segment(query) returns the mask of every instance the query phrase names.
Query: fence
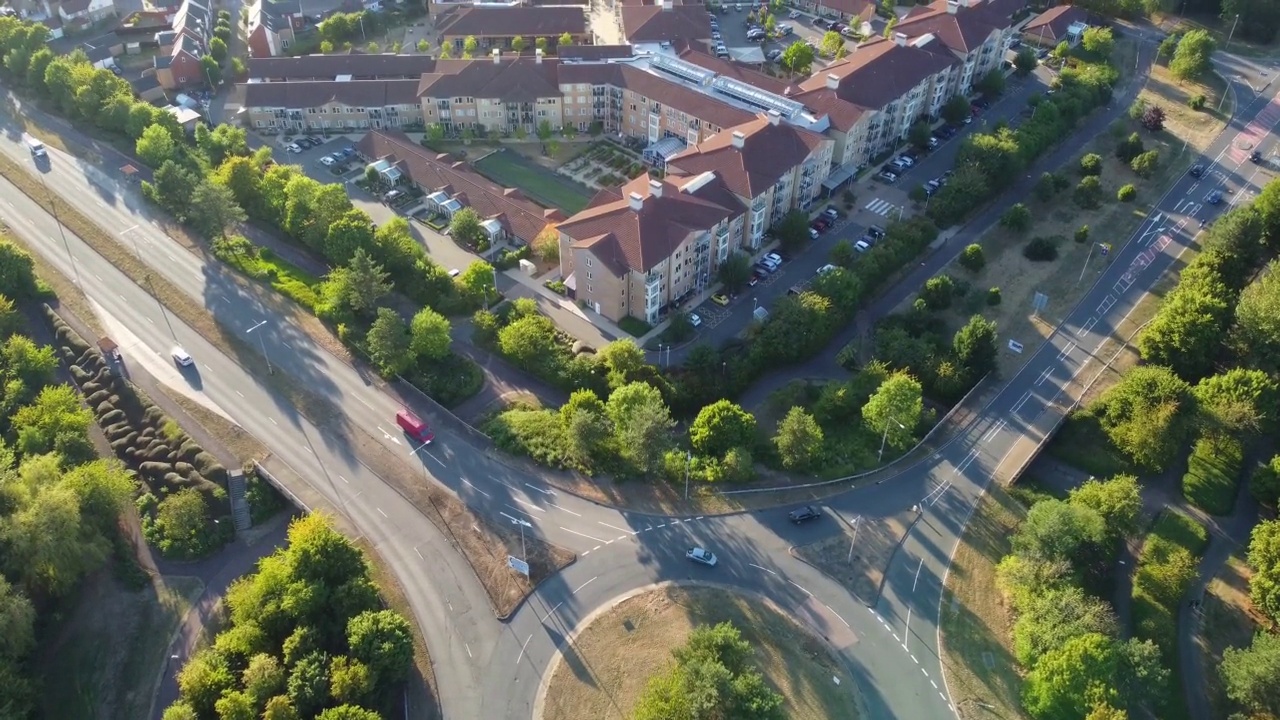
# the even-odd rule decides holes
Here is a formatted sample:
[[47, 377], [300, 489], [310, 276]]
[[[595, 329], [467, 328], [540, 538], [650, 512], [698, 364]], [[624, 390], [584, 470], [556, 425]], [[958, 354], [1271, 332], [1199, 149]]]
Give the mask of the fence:
[[412, 389], [414, 396], [426, 402], [437, 416], [445, 417], [449, 419], [459, 428], [474, 440], [486, 446], [492, 445], [492, 438], [464, 420], [406, 380], [402, 376], [396, 375], [399, 387]]

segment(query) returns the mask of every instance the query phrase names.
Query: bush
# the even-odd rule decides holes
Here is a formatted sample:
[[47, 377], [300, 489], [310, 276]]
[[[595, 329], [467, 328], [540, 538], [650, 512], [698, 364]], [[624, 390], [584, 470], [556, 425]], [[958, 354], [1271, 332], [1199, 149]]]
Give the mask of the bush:
[[1102, 190], [1099, 178], [1095, 176], [1089, 176], [1082, 179], [1077, 186], [1073, 194], [1073, 201], [1082, 208], [1091, 209], [1098, 207], [1101, 201], [1102, 195]]
[[1117, 192], [1117, 199], [1121, 202], [1132, 202], [1136, 197], [1137, 192], [1134, 184], [1124, 184]]
[[1182, 491], [1187, 500], [1197, 507], [1213, 515], [1223, 516], [1229, 515], [1234, 505], [1243, 461], [1243, 447], [1239, 441], [1231, 437], [1202, 437], [1195, 445], [1188, 459], [1188, 469], [1182, 480]]
[[985, 265], [985, 255], [981, 245], [974, 243], [967, 246], [962, 252], [959, 258], [959, 262], [961, 266], [970, 271], [975, 273], [980, 271]]
[[986, 298], [987, 305], [992, 306], [998, 306], [1002, 301], [1002, 295], [999, 287], [993, 287], [988, 290]]
[[950, 306], [956, 289], [954, 283], [950, 277], [944, 274], [928, 279], [920, 293], [920, 298], [930, 310], [943, 310]]
[[1130, 163], [1134, 158], [1144, 152], [1144, 146], [1141, 138], [1137, 133], [1133, 133], [1126, 139], [1118, 144], [1115, 154], [1117, 158], [1126, 163]]
[[1133, 588], [1133, 621], [1137, 638], [1151, 640], [1159, 646], [1167, 662], [1175, 660], [1177, 647], [1176, 616], [1179, 602], [1194, 582], [1197, 574], [1197, 558], [1207, 544], [1208, 538], [1206, 529], [1193, 519], [1176, 511], [1166, 510], [1157, 518], [1145, 542], [1134, 573]]
[[1102, 157], [1094, 153], [1090, 153], [1085, 155], [1081, 158], [1080, 165], [1081, 174], [1085, 176], [1097, 176], [1101, 174], [1102, 168]]
[[1052, 239], [1043, 237], [1037, 237], [1032, 240], [1024, 247], [1023, 252], [1024, 257], [1034, 262], [1050, 262], [1056, 260], [1058, 256], [1058, 250], [1057, 245]]
[[1203, 110], [1207, 101], [1205, 94], [1198, 94], [1188, 99], [1187, 104], [1190, 109], [1197, 111]]
[[1152, 150], [1141, 153], [1130, 162], [1130, 166], [1134, 173], [1143, 178], [1150, 178], [1155, 172], [1158, 166], [1159, 160], [1159, 154], [1157, 150]]
[[1079, 227], [1074, 234], [1074, 241], [1079, 244], [1087, 243], [1090, 235], [1090, 229], [1087, 224]]

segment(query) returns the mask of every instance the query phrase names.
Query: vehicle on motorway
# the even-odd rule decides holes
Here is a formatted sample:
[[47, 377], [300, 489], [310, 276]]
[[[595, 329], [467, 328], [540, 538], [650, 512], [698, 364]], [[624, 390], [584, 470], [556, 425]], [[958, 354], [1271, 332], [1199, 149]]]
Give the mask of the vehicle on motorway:
[[194, 360], [187, 351], [180, 347], [174, 347], [171, 351], [171, 356], [175, 363], [182, 367], [192, 366], [194, 364]]
[[1216, 205], [1220, 204], [1223, 198], [1223, 193], [1220, 191], [1214, 191], [1210, 193], [1206, 199], [1207, 203], [1211, 205]]
[[702, 323], [701, 317], [696, 313], [689, 313], [688, 318], [691, 326], [695, 328], [699, 327]]
[[791, 511], [788, 515], [789, 521], [797, 525], [821, 518], [822, 514], [818, 509], [812, 506], [807, 506]]
[[715, 566], [718, 561], [714, 553], [699, 547], [690, 547], [686, 553], [686, 557], [692, 561], [711, 566]]
[[717, 305], [726, 306], [730, 303], [730, 299], [725, 293], [716, 293], [711, 296], [711, 301]]
[[434, 434], [427, 423], [413, 413], [404, 408], [396, 413], [396, 423], [410, 438], [421, 443], [428, 443], [434, 440]]
[[879, 173], [877, 177], [887, 183], [894, 183], [898, 179], [898, 175], [890, 171], [886, 170]]
[[47, 151], [43, 143], [36, 138], [28, 137], [26, 143], [29, 150], [33, 157], [40, 158], [47, 156]]
[[1205, 170], [1205, 166], [1202, 164], [1196, 164], [1191, 168], [1189, 172], [1192, 177], [1198, 178], [1202, 176]]

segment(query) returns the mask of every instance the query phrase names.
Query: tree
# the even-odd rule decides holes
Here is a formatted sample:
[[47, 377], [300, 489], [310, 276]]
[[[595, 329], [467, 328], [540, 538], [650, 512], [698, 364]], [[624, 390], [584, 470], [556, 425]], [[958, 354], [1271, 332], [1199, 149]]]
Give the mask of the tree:
[[967, 323], [954, 336], [952, 346], [958, 363], [964, 369], [968, 382], [975, 383], [996, 368], [998, 351], [996, 325], [980, 315], [973, 315]]
[[629, 337], [609, 343], [598, 352], [597, 359], [606, 371], [609, 388], [616, 389], [632, 382], [643, 381], [652, 374], [652, 367], [647, 364], [643, 350]]
[[1120, 704], [1114, 684], [1119, 662], [1116, 640], [1101, 634], [1090, 633], [1072, 639], [1056, 650], [1043, 655], [1026, 677], [1023, 689], [1023, 703], [1028, 712], [1036, 719], [1080, 718], [1084, 716], [1095, 703], [1113, 706]]
[[617, 440], [623, 456], [642, 474], [655, 468], [670, 442], [670, 433], [674, 423], [659, 391], [648, 383], [634, 382], [617, 389], [611, 393], [606, 405], [606, 411], [615, 429]]
[[362, 247], [354, 253], [350, 262], [346, 268], [345, 299], [347, 305], [358, 313], [365, 313], [372, 310], [380, 299], [391, 291], [392, 285], [387, 280], [387, 274], [380, 265], [374, 262], [369, 254]]
[[1114, 48], [1114, 39], [1111, 29], [1107, 27], [1089, 27], [1082, 34], [1081, 43], [1084, 50], [1103, 61], [1110, 57]]
[[364, 663], [344, 656], [339, 656], [332, 659], [329, 671], [331, 696], [339, 703], [359, 704], [365, 701], [371, 694], [373, 687], [372, 674]]
[[1065, 39], [1057, 44], [1051, 52], [1051, 57], [1059, 61], [1065, 60], [1070, 54], [1070, 45]]
[[237, 203], [231, 190], [222, 184], [207, 179], [197, 185], [189, 200], [188, 219], [195, 229], [207, 237], [213, 238], [226, 236], [228, 228], [246, 221], [246, 213]]
[[823, 431], [813, 416], [802, 407], [796, 406], [791, 409], [778, 424], [777, 433], [773, 439], [784, 467], [790, 470], [800, 471], [813, 467], [822, 452], [825, 440]]
[[789, 251], [797, 251], [810, 240], [808, 216], [801, 210], [791, 210], [772, 229], [773, 234], [778, 238], [782, 249]]
[[899, 371], [887, 377], [870, 397], [862, 409], [862, 416], [868, 428], [877, 433], [885, 434], [887, 444], [894, 447], [904, 447], [913, 436], [915, 426], [919, 423], [923, 410], [922, 388], [918, 380], [905, 372]]
[[217, 60], [212, 55], [206, 55], [200, 58], [200, 64], [203, 76], [211, 88], [215, 88], [221, 84], [222, 80], [222, 72]]
[[209, 42], [209, 49], [215, 60], [220, 63], [225, 61], [227, 53], [227, 44], [220, 38], [214, 37]]
[[832, 57], [836, 56], [839, 50], [844, 47], [844, 39], [838, 32], [832, 31], [828, 31], [823, 34], [820, 42], [819, 49], [820, 53], [825, 56]]
[[1131, 369], [1090, 408], [1089, 412], [1099, 423], [1114, 445], [1139, 465], [1158, 473], [1172, 460], [1180, 455], [1188, 427], [1183, 411], [1192, 404], [1190, 387], [1164, 366], [1142, 365]]
[[518, 54], [522, 52], [526, 48], [527, 44], [526, 40], [522, 36], [517, 36], [511, 39], [511, 46], [513, 51]]
[[537, 50], [541, 50], [545, 53], [548, 48], [548, 39], [545, 37], [537, 37], [535, 40], [535, 47]]
[[441, 44], [438, 56], [439, 59], [448, 59], [452, 58], [454, 44], [450, 42], [445, 42]]
[[735, 294], [742, 291], [746, 287], [752, 272], [750, 258], [744, 253], [734, 251], [719, 266], [717, 273], [718, 278], [728, 293]]
[[234, 689], [235, 681], [223, 658], [214, 651], [205, 650], [188, 660], [179, 673], [177, 679], [182, 700], [189, 704], [202, 718], [215, 715], [215, 704], [224, 692]]
[[285, 673], [276, 657], [266, 653], [261, 653], [251, 657], [242, 675], [241, 680], [245, 691], [254, 702], [255, 707], [262, 707], [268, 699], [283, 692], [285, 688]]
[[81, 514], [87, 523], [94, 523], [105, 538], [116, 529], [120, 513], [132, 497], [135, 489], [133, 477], [122, 463], [114, 459], [101, 459], [72, 467], [64, 472], [60, 482], [61, 486], [69, 488], [78, 496]]
[[1013, 61], [1016, 75], [1021, 78], [1027, 77], [1034, 71], [1038, 64], [1038, 60], [1035, 55], [1034, 51], [1028, 47], [1023, 47], [1017, 53]]
[[951, 125], [961, 124], [964, 120], [972, 116], [972, 108], [968, 99], [963, 94], [958, 94], [951, 97], [944, 105], [941, 111], [942, 118]]
[[390, 308], [383, 307], [377, 309], [376, 318], [365, 337], [370, 358], [382, 374], [389, 377], [399, 375], [412, 366], [414, 359], [414, 347], [409, 328], [399, 314]]
[[1101, 174], [1102, 170], [1102, 160], [1101, 156], [1095, 153], [1089, 153], [1082, 156], [1080, 163], [1080, 170], [1082, 175], [1087, 176], [1097, 176]]
[[1013, 629], [1014, 653], [1022, 667], [1033, 668], [1042, 656], [1060, 649], [1072, 639], [1093, 633], [1109, 637], [1118, 635], [1119, 625], [1114, 612], [1106, 601], [1086, 593], [1078, 586], [1067, 584], [1060, 587], [1051, 587], [1036, 593], [1028, 593], [1018, 607], [1018, 618]]
[[531, 250], [535, 256], [547, 263], [557, 263], [560, 258], [560, 241], [559, 232], [554, 225], [549, 225], [536, 236], [531, 244]]
[[1159, 160], [1159, 154], [1157, 150], [1151, 150], [1140, 154], [1131, 161], [1130, 166], [1134, 173], [1140, 177], [1145, 178], [1150, 178], [1155, 172], [1158, 166]]
[[1235, 309], [1235, 321], [1232, 331], [1232, 344], [1241, 355], [1249, 358], [1253, 364], [1273, 372], [1280, 368], [1280, 271], [1280, 264], [1274, 261], [1268, 264], [1266, 272], [1257, 280], [1246, 285], [1241, 294]]
[[327, 708], [316, 715], [316, 720], [381, 720], [383, 716], [376, 712], [365, 708], [354, 705], [341, 705], [334, 707]]
[[136, 142], [136, 154], [149, 167], [158, 168], [167, 160], [174, 159], [177, 151], [177, 144], [172, 135], [168, 130], [156, 123], [146, 128]]
[[413, 664], [414, 653], [412, 631], [408, 621], [402, 616], [392, 610], [364, 611], [351, 619], [347, 626], [347, 638], [351, 657], [363, 663], [373, 674], [375, 694], [393, 686], [407, 678]]
[[1277, 399], [1277, 386], [1266, 373], [1257, 369], [1232, 368], [1226, 372], [1203, 379], [1193, 389], [1193, 395], [1202, 415], [1206, 417], [1211, 429], [1223, 431], [1235, 436], [1262, 432], [1272, 426]]
[[4, 578], [0, 576], [0, 661], [21, 659], [25, 657], [29, 651], [35, 647], [35, 629], [36, 613], [31, 601], [14, 587]]
[[690, 427], [689, 436], [694, 449], [702, 455], [709, 457], [721, 457], [734, 448], [749, 447], [754, 443], [756, 428], [755, 418], [736, 404], [726, 399], [721, 399], [702, 408]]
[[1158, 47], [1157, 54], [1158, 58], [1166, 61], [1171, 59], [1175, 53], [1181, 36], [1174, 34], [1170, 34], [1162, 40]]
[[1006, 78], [1001, 68], [995, 68], [982, 77], [975, 85], [975, 88], [988, 97], [1001, 95], [1004, 92], [1006, 83]]
[[326, 703], [330, 693], [330, 682], [327, 659], [322, 653], [316, 652], [308, 655], [297, 662], [290, 672], [287, 684], [289, 698], [302, 716], [314, 716]]
[[478, 50], [478, 39], [474, 36], [466, 36], [463, 42], [462, 49], [465, 57], [474, 57], [475, 52]]
[[1280, 503], [1280, 454], [1272, 458], [1267, 464], [1257, 467], [1250, 481], [1250, 490], [1259, 503], [1275, 509]]
[[179, 700], [164, 710], [161, 720], [199, 720], [199, 716], [196, 712], [189, 704], [184, 701]]
[[18, 409], [12, 418], [12, 425], [18, 436], [16, 447], [25, 457], [53, 451], [68, 438], [85, 437], [93, 416], [89, 410], [81, 406], [78, 394], [68, 385], [49, 385], [42, 389], [33, 402]]
[[238, 691], [229, 691], [216, 701], [215, 708], [219, 720], [257, 720], [257, 715], [252, 701], [246, 693]]
[[7, 296], [17, 301], [28, 299], [36, 296], [37, 288], [33, 260], [29, 254], [7, 239], [0, 239], [0, 287]]
[[1054, 499], [1039, 501], [1029, 509], [1026, 519], [1012, 538], [1014, 550], [1021, 555], [1035, 559], [1049, 561], [1073, 559], [1085, 544], [1101, 544], [1105, 538], [1105, 525], [1101, 516], [1091, 508]]
[[572, 35], [566, 31], [560, 36], [557, 41], [557, 45], [561, 47], [565, 46], [572, 45], [574, 41]]
[[921, 120], [914, 123], [909, 127], [908, 134], [908, 142], [918, 150], [927, 150], [929, 146], [929, 142], [932, 135], [932, 124], [927, 120]]
[[1034, 187], [1033, 192], [1037, 200], [1044, 202], [1049, 202], [1058, 191], [1058, 185], [1057, 178], [1052, 172], [1044, 172], [1038, 179]]
[[1022, 233], [1031, 227], [1032, 217], [1030, 210], [1026, 206], [1021, 203], [1016, 203], [1007, 209], [1002, 215], [999, 223], [1004, 227], [1016, 233]]
[[541, 142], [545, 143], [549, 141], [553, 134], [553, 128], [548, 120], [540, 120], [536, 127], [536, 132], [537, 136]]
[[931, 278], [926, 281], [919, 294], [920, 298], [929, 310], [939, 311], [950, 307], [955, 294], [955, 283], [948, 275], [943, 274]]
[[[428, 40], [424, 39], [420, 39], [416, 44], [416, 48], [417, 52], [421, 54], [425, 54], [429, 52], [431, 44]], [[517, 38], [519, 39], [523, 42], [522, 38]]]
[[1073, 196], [1073, 201], [1082, 208], [1091, 209], [1099, 206], [1103, 197], [1101, 185], [1099, 178], [1095, 176], [1088, 176], [1081, 179], [1074, 191]]
[[971, 272], [978, 273], [985, 265], [985, 255], [983, 251], [982, 246], [976, 243], [972, 243], [963, 250], [959, 258], [960, 265]]
[[449, 354], [451, 342], [451, 325], [447, 319], [431, 308], [425, 307], [412, 318], [410, 333], [410, 344], [413, 354], [432, 360], [442, 359]]
[[1252, 532], [1248, 552], [1248, 563], [1256, 570], [1250, 582], [1250, 596], [1256, 606], [1274, 620], [1280, 617], [1280, 521], [1263, 521], [1255, 526]]
[[1164, 110], [1160, 106], [1152, 104], [1146, 107], [1141, 118], [1141, 125], [1150, 132], [1158, 132], [1163, 130], [1166, 117]]
[[1131, 475], [1118, 475], [1106, 481], [1090, 479], [1080, 486], [1070, 491], [1068, 501], [1072, 505], [1088, 508], [1097, 514], [1103, 520], [1106, 536], [1113, 542], [1136, 535], [1140, 530], [1141, 503], [1140, 488], [1135, 477]]
[[1188, 81], [1197, 79], [1211, 68], [1210, 58], [1216, 47], [1216, 43], [1208, 31], [1201, 29], [1193, 29], [1184, 33], [1178, 43], [1169, 66], [1170, 71], [1178, 80]]
[[808, 75], [816, 56], [814, 48], [807, 43], [797, 41], [790, 44], [784, 49], [779, 61], [782, 67], [792, 73]]
[[1223, 654], [1219, 672], [1226, 687], [1227, 696], [1252, 712], [1274, 715], [1280, 714], [1280, 636], [1269, 632], [1258, 632], [1247, 648], [1227, 648]]

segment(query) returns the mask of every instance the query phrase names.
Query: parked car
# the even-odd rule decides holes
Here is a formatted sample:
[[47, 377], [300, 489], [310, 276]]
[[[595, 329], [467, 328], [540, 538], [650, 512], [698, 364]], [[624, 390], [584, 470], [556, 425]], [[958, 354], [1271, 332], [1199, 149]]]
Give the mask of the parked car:
[[823, 513], [813, 506], [806, 506], [792, 511], [788, 515], [789, 521], [797, 525], [821, 518]]
[[711, 301], [717, 305], [726, 306], [730, 303], [730, 299], [725, 293], [716, 293], [711, 296]]
[[748, 280], [748, 284], [750, 287], [754, 287], [763, 279], [764, 275], [760, 270], [756, 270]]
[[334, 156], [330, 155], [329, 156], [325, 156], [320, 159], [320, 163], [325, 166], [331, 166], [335, 165], [337, 161], [335, 160]]
[[396, 413], [395, 419], [398, 426], [413, 440], [425, 444], [434, 440], [434, 433], [426, 422], [407, 409], [402, 409]]
[[174, 347], [171, 351], [171, 356], [175, 363], [182, 367], [187, 367], [195, 364], [193, 359], [182, 347]]
[[873, 225], [868, 227], [866, 231], [868, 235], [870, 235], [875, 238], [879, 239], [885, 237], [885, 230], [879, 226]]
[[816, 228], [812, 226], [808, 228], [808, 234], [810, 239], [815, 241], [819, 239], [821, 235], [820, 231]]
[[1189, 171], [1191, 176], [1197, 178], [1201, 177], [1205, 171], [1205, 166], [1202, 164], [1196, 164]]
[[303, 148], [295, 142], [287, 145], [285, 150], [289, 153], [297, 154], [302, 152]]
[[829, 225], [829, 221], [823, 217], [819, 217], [811, 222], [810, 227], [820, 232], [825, 231]]
[[779, 37], [787, 36], [793, 34], [794, 28], [787, 24], [779, 24], [775, 26], [775, 31]]
[[1262, 161], [1262, 156], [1260, 152], [1254, 150], [1249, 157], [1250, 161], [1256, 164], [1260, 164]]
[[690, 547], [686, 553], [686, 557], [691, 560], [709, 566], [715, 566], [718, 561], [714, 553], [699, 547]]
[[776, 252], [769, 252], [764, 256], [764, 260], [768, 261], [780, 266], [786, 259], [780, 254]]
[[792, 20], [796, 20], [801, 18], [801, 13], [797, 10], [793, 10], [788, 14], [788, 18]]
[[917, 159], [914, 155], [907, 153], [903, 153], [896, 158], [894, 161], [904, 163], [908, 167], [913, 167]]
[[892, 172], [888, 171], [883, 171], [877, 175], [877, 177], [887, 183], [894, 183], [898, 179], [898, 175]]
[[404, 191], [396, 189], [397, 190], [392, 190], [384, 194], [382, 198], [383, 202], [389, 204], [394, 202], [405, 195]]
[[717, 57], [722, 58], [729, 58], [730, 54], [726, 46], [722, 44], [716, 45], [715, 53]]
[[757, 272], [763, 275], [771, 275], [779, 269], [778, 265], [769, 263], [763, 260], [761, 260], [754, 266]]
[[928, 140], [927, 144], [930, 149], [935, 149], [941, 144], [941, 140], [936, 136], [931, 136]]
[[782, 50], [776, 48], [769, 51], [766, 55], [766, 59], [771, 62], [776, 62], [781, 59], [782, 54]]
[[688, 318], [690, 325], [695, 328], [700, 327], [702, 320], [700, 316], [696, 313], [689, 313]]
[[818, 269], [818, 274], [825, 274], [834, 270], [838, 269], [838, 266], [831, 264], [826, 264]]
[[835, 206], [828, 206], [821, 212], [821, 217], [825, 218], [833, 222], [841, 217], [840, 211]]

